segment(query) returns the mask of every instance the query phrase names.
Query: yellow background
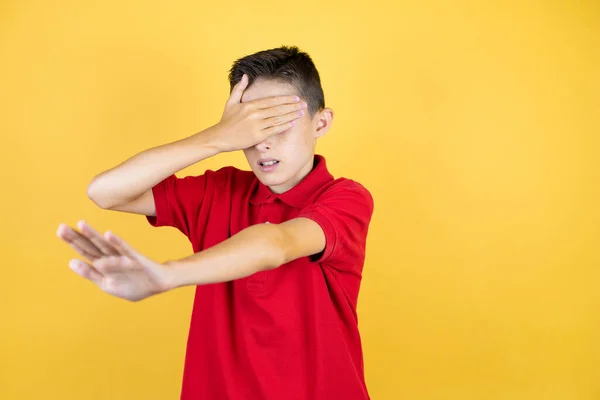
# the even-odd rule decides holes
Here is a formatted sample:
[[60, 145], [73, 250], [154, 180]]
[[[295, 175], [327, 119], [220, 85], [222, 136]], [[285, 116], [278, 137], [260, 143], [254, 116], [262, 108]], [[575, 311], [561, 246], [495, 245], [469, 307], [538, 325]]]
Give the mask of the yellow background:
[[[312, 55], [321, 73], [327, 104], [337, 112], [333, 128], [318, 146], [335, 174], [357, 179], [372, 191], [376, 203], [359, 306], [368, 387], [374, 400], [417, 399], [565, 399], [600, 399], [600, 211], [600, 115], [600, 5], [594, 1], [316, 1], [177, 2], [167, 1], [2, 1], [0, 5], [0, 148], [2, 269], [0, 279], [0, 399], [173, 399], [178, 397], [193, 289], [186, 288], [133, 304], [107, 296], [69, 270], [66, 263], [76, 254], [54, 236], [58, 223], [86, 219], [100, 230], [114, 230], [144, 253], [159, 260], [189, 254], [190, 246], [176, 230], [150, 228], [143, 218], [98, 210], [84, 195], [93, 175], [144, 149], [189, 135], [217, 122], [228, 94], [227, 72], [234, 58], [283, 44], [296, 44]], [[182, 172], [186, 174], [230, 164], [247, 168], [242, 153], [219, 156]]]

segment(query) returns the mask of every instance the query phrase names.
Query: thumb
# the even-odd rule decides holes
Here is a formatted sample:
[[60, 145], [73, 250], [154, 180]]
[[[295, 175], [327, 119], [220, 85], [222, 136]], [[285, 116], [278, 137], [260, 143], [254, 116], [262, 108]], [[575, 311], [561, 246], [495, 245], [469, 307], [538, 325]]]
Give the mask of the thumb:
[[230, 97], [228, 101], [228, 105], [238, 103], [240, 103], [244, 90], [247, 88], [248, 84], [248, 77], [245, 73], [241, 79], [234, 87], [231, 93]]

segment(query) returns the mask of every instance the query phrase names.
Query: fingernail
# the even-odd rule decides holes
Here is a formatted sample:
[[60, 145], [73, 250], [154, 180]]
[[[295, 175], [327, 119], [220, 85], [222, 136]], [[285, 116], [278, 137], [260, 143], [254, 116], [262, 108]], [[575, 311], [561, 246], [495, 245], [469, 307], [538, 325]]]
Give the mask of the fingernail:
[[307, 108], [307, 103], [305, 102], [303, 103], [302, 104], [302, 108]]
[[295, 96], [294, 99], [294, 101], [298, 101], [301, 99], [297, 96]]
[[304, 111], [301, 110], [297, 113], [301, 116], [303, 116], [304, 115]]

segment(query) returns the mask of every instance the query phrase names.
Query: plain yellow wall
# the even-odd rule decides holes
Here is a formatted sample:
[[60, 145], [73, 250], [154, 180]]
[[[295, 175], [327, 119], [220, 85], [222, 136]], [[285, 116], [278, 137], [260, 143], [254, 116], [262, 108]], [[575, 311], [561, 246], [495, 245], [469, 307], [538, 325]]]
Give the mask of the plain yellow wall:
[[[76, 254], [54, 236], [58, 223], [85, 219], [101, 230], [113, 229], [144, 253], [159, 260], [189, 254], [191, 247], [176, 230], [150, 228], [143, 218], [97, 210], [84, 194], [93, 175], [144, 149], [190, 135], [218, 121], [228, 92], [226, 74], [234, 58], [282, 44], [296, 44], [312, 55], [322, 75], [327, 104], [337, 112], [333, 128], [318, 146], [335, 174], [357, 179], [372, 191], [376, 201], [359, 308], [368, 386], [374, 400], [412, 399], [502, 400], [537, 399], [591, 400], [600, 398], [600, 211], [600, 95], [600, 7], [597, 1], [369, 1], [240, 2], [102, 1], [3, 1], [0, 5], [0, 148], [2, 269], [0, 279], [0, 399], [173, 399], [178, 397], [193, 289], [186, 288], [133, 304], [107, 296], [69, 270], [66, 263]], [[242, 153], [222, 155], [182, 172], [187, 175], [227, 164], [247, 168]]]

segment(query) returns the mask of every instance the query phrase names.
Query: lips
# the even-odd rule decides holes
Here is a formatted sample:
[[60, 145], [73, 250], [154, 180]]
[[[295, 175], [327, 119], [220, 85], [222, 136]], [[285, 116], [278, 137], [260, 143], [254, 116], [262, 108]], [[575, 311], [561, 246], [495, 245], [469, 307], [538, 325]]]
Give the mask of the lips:
[[274, 172], [277, 168], [280, 162], [281, 161], [271, 158], [263, 158], [265, 159], [260, 159], [257, 163], [260, 170], [264, 173], [269, 173]]
[[261, 159], [258, 161], [258, 165], [262, 167], [269, 167], [275, 165], [277, 165], [279, 162], [280, 161], [272, 158], [264, 158], [266, 159]]

